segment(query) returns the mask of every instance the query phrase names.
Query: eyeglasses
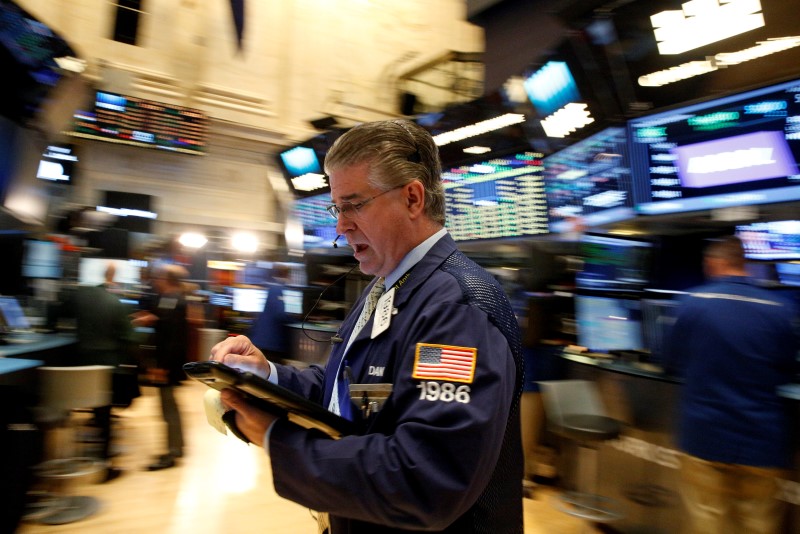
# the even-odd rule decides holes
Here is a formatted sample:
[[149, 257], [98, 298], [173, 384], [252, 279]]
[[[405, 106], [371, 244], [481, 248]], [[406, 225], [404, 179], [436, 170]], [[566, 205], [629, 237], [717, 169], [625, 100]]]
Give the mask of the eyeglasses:
[[327, 212], [336, 220], [338, 220], [340, 215], [346, 219], [352, 219], [357, 216], [358, 213], [361, 208], [371, 201], [383, 195], [404, 186], [400, 185], [368, 198], [360, 202], [354, 203], [347, 201], [341, 203], [340, 205], [332, 204], [326, 207]]

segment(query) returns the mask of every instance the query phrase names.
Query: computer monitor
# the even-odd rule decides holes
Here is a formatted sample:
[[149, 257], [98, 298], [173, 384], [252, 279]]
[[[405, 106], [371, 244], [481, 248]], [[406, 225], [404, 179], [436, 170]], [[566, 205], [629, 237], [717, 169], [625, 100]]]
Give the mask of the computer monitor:
[[299, 316], [304, 314], [303, 301], [304, 296], [302, 290], [293, 290], [285, 289], [283, 292], [284, 309], [287, 314]]
[[622, 298], [588, 295], [575, 295], [575, 308], [578, 337], [578, 344], [594, 352], [607, 352], [613, 350], [640, 350], [644, 348], [644, 342], [642, 330], [642, 321], [641, 304], [638, 299]]
[[22, 308], [16, 298], [10, 297], [0, 297], [0, 314], [8, 330], [30, 330], [30, 324]]
[[88, 257], [80, 258], [79, 269], [79, 285], [99, 285], [105, 282], [105, 273], [109, 263], [113, 263], [116, 268], [114, 282], [123, 285], [134, 285], [140, 283], [141, 262], [133, 260], [128, 260]]
[[268, 290], [259, 288], [245, 288], [231, 287], [232, 299], [232, 311], [251, 313], [259, 313], [263, 311], [265, 302], [268, 295]]
[[800, 221], [792, 220], [781, 221], [759, 222], [736, 226], [736, 234], [741, 240], [745, 251], [745, 255], [748, 259], [755, 260], [779, 261], [784, 260], [800, 260]]
[[60, 279], [62, 274], [60, 245], [53, 241], [33, 239], [25, 239], [24, 246], [22, 268], [22, 276], [30, 278]]
[[641, 290], [652, 280], [654, 243], [643, 239], [627, 238], [605, 235], [586, 234], [581, 240], [581, 252], [584, 259], [583, 269], [576, 276], [576, 286], [580, 288], [599, 290]]

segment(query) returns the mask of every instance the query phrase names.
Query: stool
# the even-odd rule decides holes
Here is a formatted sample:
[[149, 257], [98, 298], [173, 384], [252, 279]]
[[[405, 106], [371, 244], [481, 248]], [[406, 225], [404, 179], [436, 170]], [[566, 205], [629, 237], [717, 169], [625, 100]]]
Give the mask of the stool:
[[[36, 410], [38, 424], [50, 428], [51, 437], [59, 438], [50, 451], [52, 458], [41, 463], [35, 469], [39, 477], [56, 491], [43, 492], [29, 492], [28, 510], [23, 519], [50, 525], [69, 523], [83, 519], [97, 512], [101, 503], [94, 497], [67, 494], [66, 488], [69, 484], [97, 479], [107, 467], [106, 460], [74, 455], [74, 440], [71, 413], [76, 410], [110, 405], [112, 400], [112, 366], [88, 365], [69, 367], [37, 367], [40, 400]], [[58, 436], [58, 430], [63, 430], [68, 436]]]
[[578, 476], [577, 491], [566, 491], [560, 497], [557, 506], [561, 511], [580, 518], [599, 523], [607, 523], [621, 518], [622, 514], [617, 503], [613, 499], [596, 494], [598, 471], [598, 449], [601, 444], [609, 440], [615, 439], [621, 434], [622, 424], [607, 415], [594, 382], [583, 380], [559, 380], [539, 382], [543, 395], [547, 417], [548, 426], [555, 434], [575, 442], [578, 447]]

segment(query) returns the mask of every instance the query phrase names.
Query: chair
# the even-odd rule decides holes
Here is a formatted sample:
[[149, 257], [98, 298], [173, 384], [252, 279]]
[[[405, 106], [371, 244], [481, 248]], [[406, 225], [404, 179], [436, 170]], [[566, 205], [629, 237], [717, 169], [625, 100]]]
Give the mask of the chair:
[[49, 442], [45, 454], [46, 459], [35, 468], [37, 476], [52, 490], [42, 495], [31, 495], [39, 498], [30, 504], [25, 520], [48, 524], [62, 524], [77, 521], [95, 513], [101, 505], [95, 497], [70, 495], [65, 491], [68, 484], [96, 477], [107, 469], [106, 460], [77, 455], [71, 416], [75, 410], [109, 406], [112, 401], [112, 366], [89, 365], [69, 367], [51, 367], [45, 366], [37, 368], [39, 400], [35, 413], [37, 423], [48, 430]]
[[556, 380], [539, 382], [544, 400], [548, 428], [559, 436], [573, 441], [578, 445], [577, 477], [577, 491], [566, 491], [560, 497], [559, 509], [571, 515], [599, 523], [605, 523], [620, 519], [622, 515], [615, 500], [596, 494], [598, 469], [598, 448], [604, 442], [617, 438], [622, 430], [622, 425], [619, 421], [608, 416], [594, 382], [585, 380]]

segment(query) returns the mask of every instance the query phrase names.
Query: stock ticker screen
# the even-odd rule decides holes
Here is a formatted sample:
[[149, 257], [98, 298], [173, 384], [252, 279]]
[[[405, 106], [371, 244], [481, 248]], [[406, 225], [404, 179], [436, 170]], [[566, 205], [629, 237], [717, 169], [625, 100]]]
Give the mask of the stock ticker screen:
[[545, 158], [544, 163], [544, 179], [547, 202], [550, 231], [558, 233], [570, 230], [572, 218], [580, 218], [586, 225], [593, 226], [634, 217], [632, 195], [631, 174], [626, 155], [626, 130], [622, 127], [611, 127], [580, 141]]
[[458, 241], [519, 237], [548, 233], [547, 214], [543, 176], [542, 153], [525, 152], [444, 170], [442, 176], [446, 199], [446, 227], [454, 239]]
[[636, 211], [643, 214], [656, 214], [800, 200], [800, 173], [797, 168], [800, 157], [800, 80], [729, 96], [629, 121], [631, 164], [637, 179], [635, 183]]
[[116, 94], [102, 91], [97, 91], [93, 111], [79, 111], [74, 114], [74, 130], [66, 133], [73, 136], [191, 154], [203, 154], [206, 146], [208, 130], [208, 118], [201, 110], [168, 105], [135, 97]]

